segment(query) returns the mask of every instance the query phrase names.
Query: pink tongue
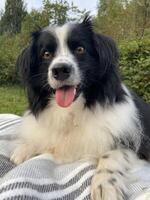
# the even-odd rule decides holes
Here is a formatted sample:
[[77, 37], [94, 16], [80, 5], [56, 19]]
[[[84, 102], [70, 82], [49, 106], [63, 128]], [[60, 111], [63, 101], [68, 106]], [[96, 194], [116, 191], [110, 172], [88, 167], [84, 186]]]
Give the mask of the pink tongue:
[[55, 96], [57, 104], [62, 107], [66, 107], [70, 106], [74, 99], [76, 92], [76, 91], [75, 87], [68, 87], [66, 88], [61, 88], [56, 90], [56, 92]]

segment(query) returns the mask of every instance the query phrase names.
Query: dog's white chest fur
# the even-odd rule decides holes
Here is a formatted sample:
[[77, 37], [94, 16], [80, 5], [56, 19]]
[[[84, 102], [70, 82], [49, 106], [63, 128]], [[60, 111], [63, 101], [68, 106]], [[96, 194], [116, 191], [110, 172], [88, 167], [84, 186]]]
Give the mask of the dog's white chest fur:
[[35, 149], [37, 149], [37, 153], [41, 153], [48, 152], [52, 153], [55, 159], [61, 162], [68, 162], [80, 159], [86, 157], [98, 157], [102, 154], [111, 149], [112, 145], [114, 145], [114, 137], [118, 138], [123, 136], [125, 130], [129, 130], [127, 134], [131, 134], [131, 136], [137, 138], [137, 132], [136, 127], [133, 126], [133, 120], [138, 120], [136, 115], [135, 117], [133, 113], [136, 113], [134, 105], [130, 102], [120, 104], [112, 106], [106, 109], [102, 108], [98, 103], [94, 109], [89, 109], [85, 108], [82, 96], [80, 96], [77, 101], [72, 104], [69, 108], [61, 108], [56, 105], [55, 101], [51, 101], [51, 106], [47, 108], [39, 115], [37, 119], [31, 114], [28, 114], [24, 117], [22, 129], [23, 135], [23, 142], [24, 140], [28, 143]]

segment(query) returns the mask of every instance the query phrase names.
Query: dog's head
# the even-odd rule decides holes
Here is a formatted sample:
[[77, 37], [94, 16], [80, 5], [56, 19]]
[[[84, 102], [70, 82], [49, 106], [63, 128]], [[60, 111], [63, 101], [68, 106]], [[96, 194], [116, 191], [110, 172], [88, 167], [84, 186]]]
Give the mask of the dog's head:
[[69, 23], [59, 27], [57, 26], [47, 27], [34, 33], [33, 32], [31, 44], [23, 51], [18, 60], [18, 65], [21, 70], [23, 80], [27, 89], [30, 108], [35, 114], [46, 107], [49, 103], [51, 98], [55, 96], [58, 105], [66, 108], [79, 98], [77, 97], [82, 94], [86, 101], [85, 100], [87, 106], [91, 106], [97, 101], [103, 102], [107, 100], [113, 100], [115, 93], [118, 89], [120, 84], [116, 71], [116, 67], [118, 59], [118, 53], [114, 42], [108, 37], [94, 33], [91, 21], [89, 17], [85, 17], [85, 19], [80, 23], [73, 24]]

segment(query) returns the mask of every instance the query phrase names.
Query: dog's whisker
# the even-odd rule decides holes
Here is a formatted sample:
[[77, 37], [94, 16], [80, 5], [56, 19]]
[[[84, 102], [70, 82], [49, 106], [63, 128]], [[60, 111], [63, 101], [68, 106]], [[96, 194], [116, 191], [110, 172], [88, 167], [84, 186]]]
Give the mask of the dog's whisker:
[[35, 75], [34, 75], [30, 77], [30, 79], [42, 76], [42, 75], [46, 75], [47, 77], [47, 73], [40, 73]]
[[46, 89], [44, 88], [48, 89], [50, 87], [48, 83], [46, 82], [42, 87], [42, 89]]

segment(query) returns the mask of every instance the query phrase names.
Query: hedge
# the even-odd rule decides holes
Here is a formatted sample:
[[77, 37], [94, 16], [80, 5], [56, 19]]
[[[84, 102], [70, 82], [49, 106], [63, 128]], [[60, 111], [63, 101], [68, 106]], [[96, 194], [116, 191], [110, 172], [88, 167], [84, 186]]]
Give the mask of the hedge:
[[120, 70], [121, 70], [124, 82], [140, 96], [144, 98], [145, 101], [150, 102], [150, 39], [148, 39], [141, 41], [137, 41], [125, 42], [120, 45]]
[[[123, 42], [119, 45], [120, 55], [120, 68], [124, 82], [132, 89], [138, 93], [141, 96], [148, 102], [150, 102], [150, 39], [146, 39], [148, 40], [136, 41], [127, 41]], [[28, 41], [28, 37], [26, 35], [20, 34], [20, 35], [9, 37], [9, 35], [0, 36], [0, 84], [8, 84], [19, 83], [15, 65], [16, 63], [16, 59], [22, 48], [26, 45]]]
[[0, 36], [0, 85], [5, 84], [14, 84], [19, 83], [19, 79], [17, 74], [16, 71], [16, 61], [18, 56], [21, 51], [21, 50], [26, 44], [28, 39], [27, 38], [25, 35], [19, 34], [12, 37], [12, 36], [5, 34], [7, 35], [4, 35]]

